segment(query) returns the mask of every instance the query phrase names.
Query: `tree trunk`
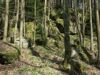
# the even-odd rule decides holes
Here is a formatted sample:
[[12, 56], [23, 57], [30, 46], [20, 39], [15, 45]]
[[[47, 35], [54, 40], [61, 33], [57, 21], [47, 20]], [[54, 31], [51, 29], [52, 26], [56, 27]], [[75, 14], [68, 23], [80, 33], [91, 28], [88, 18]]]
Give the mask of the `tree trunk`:
[[100, 21], [99, 14], [99, 10], [98, 6], [99, 8], [98, 1], [99, 0], [95, 0], [96, 12], [96, 21], [97, 33], [97, 39], [98, 51], [98, 55], [97, 60], [99, 66], [100, 64]]
[[8, 26], [8, 20], [9, 8], [9, 0], [6, 0], [6, 4], [5, 13], [5, 17], [4, 26], [4, 30], [3, 41], [6, 42], [7, 42], [7, 38]]
[[43, 40], [45, 41], [44, 45], [46, 45], [47, 41], [47, 37], [48, 33], [47, 22], [46, 24], [47, 20], [47, 14], [46, 16], [47, 8], [47, 0], [45, 0], [44, 7], [44, 39]]
[[92, 17], [92, 9], [91, 4], [92, 4], [91, 0], [89, 0], [89, 4], [90, 14], [90, 24], [91, 34], [91, 38], [90, 49], [93, 50], [93, 30]]
[[83, 24], [82, 29], [82, 44], [84, 47], [84, 43], [85, 39], [84, 41], [85, 35], [85, 0], [83, 0], [82, 5], [83, 5], [82, 16], [82, 26]]
[[70, 27], [69, 20], [69, 9], [68, 11], [69, 7], [68, 0], [64, 0], [64, 8], [63, 6], [64, 10], [64, 36], [65, 34], [64, 39], [65, 51], [64, 62], [64, 66], [69, 63], [71, 55], [71, 50], [70, 41], [70, 37], [69, 30], [70, 32], [69, 25]]
[[36, 35], [36, 23], [37, 25], [36, 21], [37, 11], [37, 0], [35, 0], [34, 7], [34, 16], [35, 20], [34, 29], [34, 40], [33, 38], [34, 42], [34, 46], [32, 47], [35, 47], [35, 41], [36, 37], [35, 39]]
[[22, 48], [22, 45], [23, 33], [24, 22], [24, 18], [25, 14], [24, 12], [25, 8], [24, 10], [25, 0], [21, 0], [21, 16], [20, 20], [21, 18], [20, 23], [20, 48]]
[[18, 25], [19, 13], [19, 0], [17, 0], [15, 1], [16, 5], [15, 7], [17, 12], [16, 11], [16, 15], [15, 28], [14, 39], [14, 43], [17, 37], [17, 33], [18, 27], [17, 29]]

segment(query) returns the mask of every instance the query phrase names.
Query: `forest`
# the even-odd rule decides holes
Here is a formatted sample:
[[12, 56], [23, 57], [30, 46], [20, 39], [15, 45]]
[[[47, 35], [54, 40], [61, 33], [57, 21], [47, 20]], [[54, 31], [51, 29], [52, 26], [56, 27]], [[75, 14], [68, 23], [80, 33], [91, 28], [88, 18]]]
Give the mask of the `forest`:
[[100, 75], [100, 5], [100, 0], [0, 0], [0, 75]]

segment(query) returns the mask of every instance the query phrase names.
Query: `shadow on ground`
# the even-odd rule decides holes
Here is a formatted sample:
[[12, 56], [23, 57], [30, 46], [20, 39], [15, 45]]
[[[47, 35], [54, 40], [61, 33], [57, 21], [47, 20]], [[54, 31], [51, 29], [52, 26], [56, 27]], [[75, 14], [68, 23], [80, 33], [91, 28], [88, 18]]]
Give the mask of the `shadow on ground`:
[[56, 58], [49, 59], [51, 58], [47, 57], [49, 56], [44, 54], [44, 56], [41, 56], [39, 52], [35, 51], [34, 48], [30, 48], [31, 51], [34, 56], [41, 58], [41, 60], [47, 60], [58, 65], [58, 67], [53, 66], [49, 66], [52, 68], [67, 74], [70, 75], [88, 75], [86, 73], [81, 71], [81, 68], [79, 62], [72, 60], [70, 61], [71, 67], [71, 69], [70, 70], [66, 70], [62, 67], [63, 61], [64, 60], [59, 60]]

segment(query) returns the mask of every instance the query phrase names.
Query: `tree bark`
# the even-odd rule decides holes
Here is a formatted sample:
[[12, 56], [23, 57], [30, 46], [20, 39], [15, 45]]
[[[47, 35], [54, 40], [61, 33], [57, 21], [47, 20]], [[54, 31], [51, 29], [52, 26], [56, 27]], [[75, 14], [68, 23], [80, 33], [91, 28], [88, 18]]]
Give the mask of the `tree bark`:
[[42, 36], [44, 36], [43, 40], [45, 41], [44, 45], [46, 45], [47, 41], [47, 37], [48, 33], [47, 22], [46, 24], [47, 20], [47, 14], [46, 16], [47, 8], [47, 0], [45, 0], [44, 5], [44, 35]]
[[20, 23], [20, 48], [22, 48], [22, 45], [23, 33], [24, 22], [24, 18], [25, 14], [24, 12], [25, 8], [24, 10], [25, 0], [21, 0], [21, 16], [20, 20], [21, 18]]
[[96, 21], [97, 33], [97, 42], [98, 50], [98, 54], [97, 61], [100, 66], [100, 21], [99, 14], [99, 10], [98, 6], [99, 8], [98, 1], [99, 0], [95, 0], [96, 12]]
[[15, 7], [16, 11], [16, 15], [15, 28], [14, 39], [14, 43], [17, 37], [17, 33], [18, 27], [17, 29], [18, 25], [19, 15], [19, 0], [15, 0], [16, 6]]
[[71, 54], [71, 50], [70, 41], [70, 37], [69, 30], [70, 32], [69, 25], [70, 27], [69, 20], [69, 7], [68, 0], [64, 0], [64, 8], [63, 6], [64, 10], [64, 36], [65, 34], [64, 38], [65, 52], [64, 60], [64, 64], [68, 64], [70, 60]]
[[6, 4], [5, 11], [5, 17], [4, 26], [4, 30], [3, 41], [6, 42], [7, 42], [7, 38], [8, 26], [8, 21], [9, 9], [9, 0], [6, 0]]
[[93, 30], [92, 17], [92, 7], [91, 6], [92, 2], [93, 1], [89, 0], [89, 4], [90, 16], [90, 24], [91, 34], [91, 38], [90, 49], [93, 50]]

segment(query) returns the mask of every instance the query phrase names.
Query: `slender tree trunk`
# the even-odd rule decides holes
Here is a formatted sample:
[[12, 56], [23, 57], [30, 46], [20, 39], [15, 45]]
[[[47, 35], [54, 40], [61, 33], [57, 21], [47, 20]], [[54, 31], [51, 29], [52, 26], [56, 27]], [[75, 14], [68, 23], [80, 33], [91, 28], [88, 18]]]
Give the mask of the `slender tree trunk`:
[[[25, 37], [26, 32], [25, 21], [25, 8], [23, 12], [24, 14], [24, 20], [23, 24], [24, 22], [23, 26], [24, 24], [23, 31], [23, 36]], [[25, 2], [24, 4], [24, 9], [25, 7]]]
[[6, 42], [7, 42], [7, 38], [8, 26], [8, 21], [9, 9], [9, 0], [6, 0], [6, 4], [5, 13], [5, 17], [4, 26], [4, 30], [3, 41]]
[[75, 11], [76, 21], [77, 33], [78, 33], [79, 45], [78, 43], [80, 50], [83, 45], [83, 39], [82, 32], [81, 28], [80, 21], [78, 13], [78, 11], [77, 7], [78, 9], [77, 4], [77, 0], [74, 2], [76, 3], [75, 6]]
[[85, 19], [85, 0], [83, 0], [82, 5], [83, 5], [82, 16], [82, 26], [83, 24], [82, 31], [82, 44], [84, 47], [84, 43], [85, 39], [84, 41], [85, 35], [85, 21], [84, 23]]
[[47, 20], [47, 14], [46, 16], [47, 8], [47, 0], [45, 0], [44, 5], [44, 36], [45, 46], [47, 42], [47, 36], [48, 34], [47, 29], [48, 31], [47, 26], [47, 22], [46, 24]]
[[24, 10], [25, 10], [24, 7], [25, 3], [24, 5], [25, 1], [26, 0], [21, 0], [21, 16], [20, 20], [21, 18], [20, 23], [20, 48], [22, 48], [22, 45], [23, 33], [24, 21], [24, 15], [25, 17], [24, 13], [25, 15]]
[[97, 41], [98, 51], [98, 55], [97, 60], [99, 67], [100, 65], [100, 21], [99, 14], [99, 10], [98, 6], [99, 8], [98, 1], [99, 0], [95, 0], [96, 12], [96, 21], [97, 33]]
[[34, 7], [34, 16], [35, 20], [34, 29], [34, 40], [33, 38], [34, 42], [34, 48], [35, 46], [35, 41], [36, 37], [35, 39], [36, 35], [36, 23], [37, 25], [36, 21], [37, 11], [37, 0], [35, 0]]
[[48, 0], [48, 22], [50, 18], [49, 15], [50, 17], [51, 5], [50, 1], [52, 0]]
[[91, 0], [89, 0], [89, 4], [90, 14], [90, 23], [91, 35], [91, 40], [90, 47], [92, 51], [93, 49], [93, 30], [92, 17], [92, 9], [91, 4], [92, 4]]
[[64, 0], [64, 8], [63, 6], [64, 10], [64, 33], [65, 37], [64, 38], [65, 52], [64, 61], [64, 65], [69, 63], [71, 55], [71, 49], [70, 42], [70, 38], [69, 29], [70, 31], [69, 26], [69, 7], [68, 0]]
[[14, 43], [17, 37], [17, 33], [18, 27], [17, 29], [18, 25], [19, 13], [19, 0], [17, 0], [15, 1], [16, 5], [15, 7], [16, 11], [16, 15], [15, 28], [14, 39]]

